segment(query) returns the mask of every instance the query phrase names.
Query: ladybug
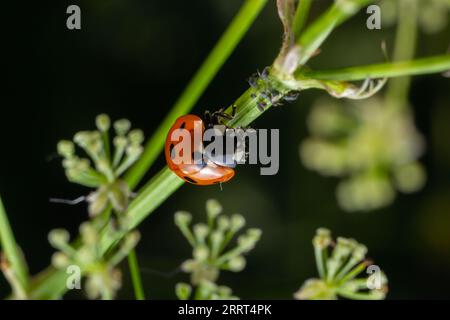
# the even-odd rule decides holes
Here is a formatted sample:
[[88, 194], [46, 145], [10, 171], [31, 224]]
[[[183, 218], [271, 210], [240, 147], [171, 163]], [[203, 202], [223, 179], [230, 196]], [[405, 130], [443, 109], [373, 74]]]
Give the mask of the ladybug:
[[[205, 130], [205, 126], [203, 121], [199, 116], [189, 114], [179, 117], [172, 126], [169, 131], [165, 143], [165, 154], [167, 165], [174, 173], [187, 182], [198, 185], [209, 185], [226, 182], [233, 178], [235, 174], [234, 166], [228, 166], [218, 163], [207, 156], [202, 157], [203, 141], [195, 142], [194, 135], [194, 131], [200, 132], [202, 137]], [[180, 129], [184, 129], [188, 131], [190, 135], [191, 151], [191, 155], [183, 155], [181, 150], [179, 156], [173, 152], [175, 147], [183, 140], [181, 136], [179, 140], [173, 137], [173, 133]], [[199, 154], [202, 163], [194, 163], [195, 154]]]

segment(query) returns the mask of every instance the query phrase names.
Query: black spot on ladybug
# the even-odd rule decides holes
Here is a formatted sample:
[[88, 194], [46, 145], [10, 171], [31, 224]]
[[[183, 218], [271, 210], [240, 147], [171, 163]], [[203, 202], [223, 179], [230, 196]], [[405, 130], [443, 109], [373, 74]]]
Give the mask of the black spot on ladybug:
[[180, 127], [182, 129], [184, 129], [186, 125], [186, 122], [183, 122]]
[[186, 176], [184, 176], [184, 178], [185, 180], [194, 184], [196, 184], [198, 183], [194, 180]]

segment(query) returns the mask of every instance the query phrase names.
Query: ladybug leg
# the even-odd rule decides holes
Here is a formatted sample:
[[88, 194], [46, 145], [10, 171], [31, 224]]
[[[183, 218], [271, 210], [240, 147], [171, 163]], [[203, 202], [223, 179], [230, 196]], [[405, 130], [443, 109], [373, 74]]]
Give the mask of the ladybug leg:
[[207, 109], [204, 113], [204, 117], [206, 126], [209, 128], [211, 128], [213, 125], [213, 114], [208, 110]]
[[224, 112], [224, 109], [222, 108], [212, 113], [211, 116], [213, 123], [216, 124], [220, 123], [221, 118], [228, 120], [229, 120], [233, 119], [236, 113], [237, 106], [234, 103], [232, 106], [232, 110], [231, 115]]
[[232, 111], [231, 116], [233, 119], [236, 114], [237, 107], [234, 103], [232, 106]]

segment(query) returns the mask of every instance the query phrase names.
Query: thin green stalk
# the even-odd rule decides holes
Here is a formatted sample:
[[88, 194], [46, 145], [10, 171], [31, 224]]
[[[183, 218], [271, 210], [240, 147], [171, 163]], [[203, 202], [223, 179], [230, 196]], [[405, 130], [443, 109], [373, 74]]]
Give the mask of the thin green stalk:
[[355, 300], [379, 300], [380, 296], [372, 292], [353, 292], [349, 290], [339, 288], [336, 292], [346, 299]]
[[320, 278], [325, 279], [327, 276], [326, 268], [325, 264], [324, 253], [325, 249], [319, 247], [315, 247], [314, 249], [316, 264]]
[[191, 110], [209, 84], [229, 57], [266, 3], [268, 0], [246, 0], [233, 20], [199, 69], [193, 77], [186, 88], [147, 143], [144, 152], [139, 160], [127, 174], [126, 179], [132, 189], [135, 187], [158, 156], [162, 150], [166, 134], [175, 120], [180, 116], [185, 114]]
[[362, 262], [355, 267], [341, 279], [339, 280], [338, 284], [340, 285], [344, 284], [349, 281], [356, 277], [359, 274], [365, 270], [367, 266], [367, 262], [363, 261], [365, 262]]
[[300, 36], [297, 41], [297, 42], [300, 47], [300, 55], [299, 64], [304, 65], [313, 55], [335, 28], [352, 16], [363, 6], [373, 1], [374, 0], [350, 0], [346, 1], [335, 1], [333, 5], [322, 15], [308, 28]]
[[303, 71], [298, 73], [304, 76], [320, 80], [353, 81], [364, 80], [368, 78], [374, 79], [379, 78], [387, 78], [438, 73], [450, 70], [450, 55], [441, 55], [407, 61], [376, 64], [328, 70], [310, 71]]
[[[396, 38], [395, 42], [394, 55], [393, 57], [394, 61], [402, 61], [414, 59], [418, 30], [418, 0], [399, 0], [398, 4], [398, 12], [399, 12]], [[390, 81], [386, 95], [387, 100], [389, 107], [395, 110], [406, 107], [407, 105], [408, 95], [411, 83], [411, 77], [400, 77]]]
[[128, 260], [131, 277], [135, 295], [136, 300], [145, 300], [145, 297], [142, 283], [139, 268], [138, 262], [135, 250], [134, 248], [133, 250], [131, 250], [128, 256]]
[[300, 35], [306, 23], [309, 13], [312, 2], [312, 0], [300, 0], [295, 14], [294, 21], [293, 29], [296, 37], [298, 38]]
[[0, 198], [0, 243], [7, 261], [6, 261], [9, 266], [13, 272], [14, 276], [25, 291], [28, 287], [28, 274], [26, 265], [21, 252], [17, 244], [13, 233], [5, 210], [3, 204], [1, 197]]

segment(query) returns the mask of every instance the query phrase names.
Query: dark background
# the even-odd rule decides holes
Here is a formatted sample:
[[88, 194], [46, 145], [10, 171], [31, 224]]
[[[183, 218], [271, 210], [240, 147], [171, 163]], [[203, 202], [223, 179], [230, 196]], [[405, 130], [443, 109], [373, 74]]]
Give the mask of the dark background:
[[[70, 138], [79, 130], [93, 128], [95, 115], [106, 111], [113, 119], [125, 117], [150, 136], [223, 31], [241, 4], [238, 0], [190, 1], [146, 1], [142, 0], [78, 1], [72, 0], [22, 4], [10, 1], [2, 4], [3, 57], [3, 88], [0, 133], [1, 148], [0, 167], [0, 191], [17, 238], [24, 251], [32, 273], [36, 273], [48, 265], [53, 251], [47, 241], [47, 232], [56, 227], [65, 227], [75, 234], [80, 223], [87, 218], [85, 205], [67, 206], [48, 203], [50, 197], [75, 198], [90, 191], [67, 182], [55, 151], [57, 140]], [[188, 275], [178, 273], [171, 277], [164, 277], [151, 271], [170, 272], [191, 255], [189, 246], [173, 223], [173, 213], [180, 209], [191, 211], [197, 221], [204, 218], [204, 202], [211, 197], [220, 200], [228, 213], [239, 212], [245, 215], [249, 226], [263, 228], [263, 238], [248, 258], [247, 268], [239, 274], [222, 273], [219, 283], [228, 285], [243, 299], [275, 298], [288, 300], [307, 278], [316, 276], [311, 240], [316, 228], [323, 226], [331, 229], [335, 235], [354, 237], [369, 247], [369, 255], [388, 274], [390, 291], [388, 298], [450, 298], [450, 131], [449, 80], [436, 75], [415, 77], [411, 92], [411, 101], [415, 110], [417, 126], [427, 139], [427, 151], [423, 159], [430, 179], [421, 192], [408, 196], [399, 196], [395, 204], [385, 209], [367, 213], [345, 213], [337, 207], [334, 194], [336, 181], [305, 170], [299, 159], [299, 143], [306, 137], [305, 118], [314, 100], [326, 93], [317, 91], [304, 91], [296, 103], [271, 110], [252, 125], [261, 128], [280, 128], [280, 170], [277, 176], [260, 176], [258, 167], [240, 166], [236, 178], [222, 188], [185, 185], [152, 214], [141, 226], [142, 240], [137, 249], [148, 299], [174, 298], [174, 285], [179, 281], [188, 281]], [[278, 19], [274, 1], [270, 1], [264, 11], [192, 111], [197, 114], [232, 103], [247, 87], [246, 79], [258, 68], [271, 64], [279, 48], [282, 28]], [[379, 32], [365, 29], [365, 15], [361, 14], [338, 29], [322, 48], [322, 54], [311, 63], [312, 67], [329, 68], [381, 61], [380, 43], [384, 38], [392, 46], [395, 29], [385, 28]], [[418, 56], [441, 54], [447, 50], [450, 31], [449, 27], [440, 33], [431, 36], [420, 35]], [[66, 9], [69, 4], [80, 4], [82, 11], [82, 31], [71, 31], [66, 28]], [[133, 298], [132, 290], [127, 275], [119, 298]], [[331, 2], [323, 0], [313, 6], [312, 17], [316, 16]], [[148, 173], [147, 179], [165, 165], [161, 156]], [[0, 278], [0, 292], [3, 297], [9, 291], [4, 280]], [[81, 294], [70, 294], [70, 298], [83, 298]]]

